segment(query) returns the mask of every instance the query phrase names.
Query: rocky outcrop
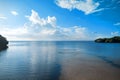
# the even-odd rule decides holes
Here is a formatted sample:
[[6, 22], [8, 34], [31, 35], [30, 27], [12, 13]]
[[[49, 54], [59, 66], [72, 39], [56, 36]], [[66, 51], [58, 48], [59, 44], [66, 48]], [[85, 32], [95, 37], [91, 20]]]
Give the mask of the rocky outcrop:
[[99, 38], [95, 40], [95, 42], [102, 43], [120, 43], [120, 36], [114, 36], [116, 37], [108, 38]]
[[0, 51], [8, 48], [8, 45], [7, 47], [8, 42], [6, 38], [0, 35]]

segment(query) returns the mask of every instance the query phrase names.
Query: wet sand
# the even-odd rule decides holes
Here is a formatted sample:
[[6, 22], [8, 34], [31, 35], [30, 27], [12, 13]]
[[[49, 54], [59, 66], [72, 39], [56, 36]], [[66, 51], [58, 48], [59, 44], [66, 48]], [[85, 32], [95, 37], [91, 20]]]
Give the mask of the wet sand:
[[103, 60], [98, 57], [86, 54], [81, 53], [79, 54], [78, 54], [74, 56], [73, 56], [70, 58], [66, 58], [66, 59], [62, 61], [61, 75], [59, 79], [62, 80], [120, 80], [120, 68], [115, 67]]

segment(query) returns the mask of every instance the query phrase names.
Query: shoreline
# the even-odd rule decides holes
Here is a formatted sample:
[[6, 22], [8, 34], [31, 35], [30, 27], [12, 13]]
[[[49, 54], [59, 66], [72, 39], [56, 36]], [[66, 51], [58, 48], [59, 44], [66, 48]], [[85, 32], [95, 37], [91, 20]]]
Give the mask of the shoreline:
[[83, 53], [79, 54], [76, 56], [75, 56], [71, 59], [67, 59], [61, 63], [62, 65], [62, 70], [60, 78], [60, 80], [119, 80], [120, 78], [119, 73], [120, 75], [120, 68], [115, 68], [117, 67], [112, 66], [105, 61], [97, 57], [86, 54], [81, 54]]

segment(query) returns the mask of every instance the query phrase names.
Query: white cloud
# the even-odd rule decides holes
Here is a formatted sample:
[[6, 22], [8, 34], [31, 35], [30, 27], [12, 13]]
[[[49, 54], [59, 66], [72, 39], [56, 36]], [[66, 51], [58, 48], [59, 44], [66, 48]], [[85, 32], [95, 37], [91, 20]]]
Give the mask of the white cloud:
[[27, 16], [28, 20], [28, 22], [26, 22], [23, 26], [23, 27], [18, 28], [14, 29], [8, 28], [1, 28], [1, 30], [0, 34], [4, 35], [5, 36], [10, 40], [87, 40], [89, 37], [87, 29], [85, 27], [75, 26], [66, 28], [64, 27], [57, 26], [56, 21], [57, 21], [56, 17], [53, 16], [53, 17], [48, 16], [47, 18], [41, 18], [36, 11], [32, 10], [31, 12], [32, 12], [30, 16]]
[[2, 14], [0, 14], [0, 20], [6, 20], [8, 18], [6, 17]]
[[116, 23], [114, 25], [116, 26], [120, 26], [120, 22]]
[[17, 16], [19, 14], [15, 11], [11, 11], [11, 13], [12, 15]]
[[103, 10], [104, 9], [96, 9], [99, 7], [100, 3], [99, 2], [95, 2], [92, 0], [56, 0], [56, 4], [62, 8], [65, 8], [71, 10], [75, 9], [79, 10], [83, 12], [87, 15], [93, 13]]
[[30, 11], [32, 12], [31, 16], [25, 16], [28, 17], [29, 21], [33, 22], [31, 23], [35, 25], [36, 24], [37, 24], [43, 27], [45, 26], [54, 27], [56, 26], [56, 19], [53, 15], [53, 17], [48, 16], [46, 19], [42, 18], [39, 17], [38, 13], [33, 10]]
[[8, 17], [0, 16], [0, 19], [6, 20], [7, 18]]
[[22, 27], [21, 28], [17, 28], [11, 29], [12, 28], [7, 28], [4, 26], [5, 27], [1, 27], [0, 32], [0, 34], [6, 37], [7, 37], [8, 40], [18, 40], [25, 39], [25, 36], [23, 35], [28, 34], [26, 29]]
[[101, 33], [96, 33], [98, 34], [93, 34], [92, 38], [95, 40], [96, 39], [101, 38], [105, 38], [112, 37], [110, 35], [106, 35]]
[[115, 36], [119, 35], [119, 32], [117, 31], [115, 32], [111, 32], [111, 35], [114, 36]]

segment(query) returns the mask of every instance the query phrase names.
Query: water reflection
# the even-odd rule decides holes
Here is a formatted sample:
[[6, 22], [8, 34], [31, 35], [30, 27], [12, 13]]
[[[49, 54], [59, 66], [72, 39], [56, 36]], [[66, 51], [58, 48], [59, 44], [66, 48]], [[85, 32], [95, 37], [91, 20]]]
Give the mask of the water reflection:
[[[0, 53], [0, 80], [97, 80], [98, 78], [101, 80], [118, 80], [120, 79], [119, 74], [120, 74], [120, 70], [117, 68], [110, 65], [107, 61], [115, 61], [110, 58], [116, 58], [116, 56], [118, 61], [120, 58], [119, 54], [117, 54], [117, 50], [119, 52], [120, 45], [108, 45], [110, 44], [105, 45], [97, 44], [93, 42], [71, 42], [64, 41], [62, 42], [54, 42], [50, 41], [42, 42], [28, 42], [22, 41], [24, 42], [10, 42], [8, 50], [1, 52]], [[104, 60], [100, 57], [105, 57], [105, 59]], [[111, 46], [115, 46], [117, 48], [115, 48]], [[113, 54], [115, 51], [116, 55]]]
[[0, 73], [0, 79], [9, 80], [27, 80], [58, 80], [60, 74], [60, 70], [61, 66], [60, 67], [59, 60], [60, 58], [57, 53], [57, 47], [55, 42], [11, 42], [9, 45], [10, 47], [7, 52], [7, 55], [3, 58], [5, 59], [0, 61], [2, 61], [0, 67], [2, 70]]
[[32, 43], [31, 44], [28, 49], [29, 52], [28, 52], [30, 55], [30, 76], [37, 78], [37, 77], [42, 80], [48, 80], [46, 79], [51, 80], [49, 79], [53, 80], [57, 80], [57, 79], [59, 75], [55, 75], [58, 74], [59, 74], [60, 68], [59, 63], [59, 59], [56, 53], [57, 48], [55, 43], [49, 42], [47, 42], [43, 43], [45, 42], [38, 44], [40, 43], [34, 42]]
[[1, 60], [3, 56], [4, 57], [7, 53], [7, 49], [0, 51], [0, 58]]

